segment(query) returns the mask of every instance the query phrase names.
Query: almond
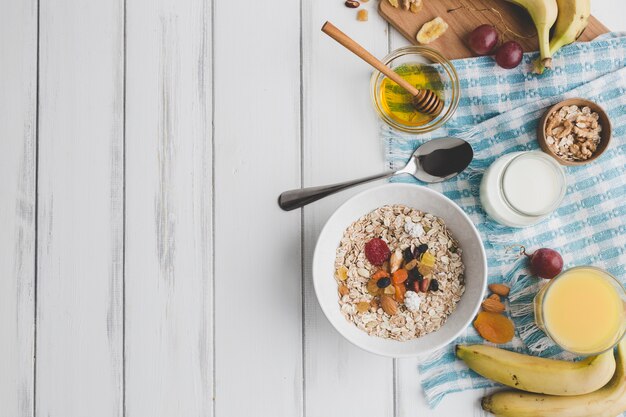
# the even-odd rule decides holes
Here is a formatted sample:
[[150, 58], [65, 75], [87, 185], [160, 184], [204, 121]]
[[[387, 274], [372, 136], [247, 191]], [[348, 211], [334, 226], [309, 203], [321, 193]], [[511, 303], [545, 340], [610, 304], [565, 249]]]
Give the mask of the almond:
[[392, 274], [397, 271], [401, 267], [403, 259], [402, 251], [400, 249], [396, 249], [392, 254], [389, 260], [389, 263], [390, 271]]
[[510, 289], [507, 285], [501, 284], [490, 284], [488, 287], [490, 291], [498, 295], [505, 297], [507, 297], [510, 291]]
[[387, 295], [382, 294], [380, 298], [381, 306], [384, 311], [388, 314], [391, 315], [395, 315], [397, 312], [398, 308], [397, 303], [394, 299]]
[[498, 301], [488, 298], [489, 299], [485, 299], [482, 303], [482, 307], [484, 311], [495, 313], [503, 313], [505, 309], [505, 308], [504, 304], [499, 301]]
[[420, 291], [425, 293], [428, 292], [429, 287], [430, 283], [430, 279], [428, 278], [424, 278], [420, 283]]
[[495, 300], [499, 302], [501, 302], [501, 299], [499, 295], [497, 294], [493, 294], [487, 298], [494, 300]]

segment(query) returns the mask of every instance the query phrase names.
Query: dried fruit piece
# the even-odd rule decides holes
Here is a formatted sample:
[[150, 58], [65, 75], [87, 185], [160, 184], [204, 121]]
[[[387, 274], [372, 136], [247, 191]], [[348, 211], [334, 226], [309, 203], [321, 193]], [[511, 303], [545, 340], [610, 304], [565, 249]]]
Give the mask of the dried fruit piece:
[[406, 269], [400, 269], [393, 273], [392, 278], [394, 284], [398, 284], [402, 283], [407, 280], [408, 276], [408, 273]]
[[482, 311], [484, 312], [479, 313], [473, 324], [480, 335], [485, 339], [491, 342], [499, 344], [509, 342], [514, 337], [514, 325], [512, 321], [503, 315], [495, 313]]
[[439, 283], [436, 279], [432, 279], [429, 285], [429, 291], [438, 291], [439, 289]]
[[412, 0], [412, 1], [410, 5], [410, 11], [415, 14], [419, 13], [422, 9], [423, 5], [423, 1], [421, 0]]
[[493, 294], [487, 298], [494, 300], [495, 300], [500, 302], [501, 300], [499, 295], [497, 294]]
[[426, 252], [429, 249], [427, 244], [421, 244], [415, 248], [414, 252], [414, 256], [416, 259], [420, 259], [420, 256]]
[[418, 267], [418, 272], [424, 277], [429, 275], [432, 271], [432, 267], [430, 267], [420, 264]]
[[370, 302], [371, 307], [375, 309], [378, 309], [379, 305], [379, 303], [377, 299], [373, 298]]
[[416, 37], [417, 41], [421, 44], [427, 44], [432, 42], [439, 38], [448, 28], [448, 25], [441, 17], [437, 17], [430, 21], [425, 23], [418, 32]]
[[397, 312], [398, 308], [397, 303], [394, 299], [387, 295], [382, 295], [380, 299], [382, 308], [387, 314], [391, 315], [395, 315]]
[[378, 287], [376, 279], [372, 278], [367, 282], [366, 287], [368, 291], [371, 295], [378, 295], [381, 293], [381, 289]]
[[369, 302], [365, 301], [361, 301], [363, 302], [359, 302], [356, 304], [356, 308], [359, 313], [363, 313], [369, 311], [370, 307], [371, 307]]
[[351, 8], [357, 8], [361, 5], [360, 4], [358, 1], [354, 0], [346, 0], [344, 4], [345, 4], [346, 7]]
[[398, 270], [401, 266], [403, 261], [403, 254], [401, 250], [400, 249], [396, 249], [391, 255], [391, 256], [389, 260], [389, 264], [390, 272], [393, 273]]
[[406, 288], [404, 285], [400, 284], [394, 284], [395, 292], [395, 298], [399, 303], [403, 303], [404, 301], [404, 296], [406, 292]]
[[435, 265], [436, 259], [434, 255], [433, 255], [429, 252], [425, 252], [422, 257], [420, 261], [420, 265], [423, 265], [427, 267], [433, 268]]
[[413, 260], [405, 264], [405, 269], [409, 270], [413, 269], [417, 266], [417, 262], [418, 263], [416, 259], [413, 259]]
[[399, 0], [388, 0], [391, 5], [395, 8], [398, 8], [399, 6]]
[[339, 293], [342, 297], [349, 294], [349, 289], [344, 284], [340, 284], [338, 290]]
[[394, 286], [392, 285], [388, 285], [390, 286], [385, 287], [383, 291], [383, 293], [388, 295], [393, 296], [396, 294], [396, 290]]
[[382, 270], [378, 270], [377, 272], [373, 274], [371, 278], [377, 280], [385, 277], [389, 277], [391, 275], [385, 271], [381, 269]]
[[507, 285], [495, 283], [496, 284], [490, 284], [488, 287], [490, 291], [497, 295], [505, 297], [509, 295], [510, 289]]
[[379, 266], [383, 264], [390, 256], [390, 250], [386, 242], [379, 238], [373, 238], [365, 244], [364, 251], [365, 251], [365, 255], [369, 262], [375, 265]]
[[376, 285], [377, 283], [378, 288], [384, 288], [388, 287], [391, 283], [391, 279], [389, 277], [385, 277], [377, 280]]
[[490, 299], [492, 298], [487, 298], [482, 302], [482, 306], [483, 310], [490, 312], [497, 313], [501, 313], [505, 311], [505, 307], [503, 303], [502, 303], [498, 300]]
[[337, 279], [341, 281], [345, 281], [347, 278], [348, 273], [348, 269], [344, 266], [340, 266], [336, 271], [335, 275]]
[[406, 247], [402, 252], [403, 258], [405, 262], [409, 262], [413, 260], [414, 258], [413, 253], [410, 247]]
[[362, 9], [358, 11], [357, 16], [357, 20], [360, 21], [367, 21], [368, 19], [368, 12], [366, 9]]

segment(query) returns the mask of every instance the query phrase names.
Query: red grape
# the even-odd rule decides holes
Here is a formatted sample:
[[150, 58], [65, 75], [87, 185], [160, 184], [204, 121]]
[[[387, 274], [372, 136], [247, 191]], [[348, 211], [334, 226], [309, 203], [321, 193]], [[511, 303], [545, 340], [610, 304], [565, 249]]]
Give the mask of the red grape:
[[517, 67], [521, 61], [523, 54], [523, 50], [520, 44], [514, 41], [509, 41], [504, 43], [496, 50], [495, 59], [498, 65], [503, 68], [507, 69], [511, 69]]
[[468, 36], [467, 40], [470, 48], [476, 55], [487, 55], [492, 51], [498, 42], [498, 33], [494, 26], [486, 24], [484, 24], [474, 29]]
[[530, 260], [530, 266], [531, 272], [541, 278], [550, 279], [554, 278], [562, 271], [563, 265], [563, 260], [560, 254], [555, 250], [547, 248], [542, 248], [537, 250], [532, 255], [527, 255]]

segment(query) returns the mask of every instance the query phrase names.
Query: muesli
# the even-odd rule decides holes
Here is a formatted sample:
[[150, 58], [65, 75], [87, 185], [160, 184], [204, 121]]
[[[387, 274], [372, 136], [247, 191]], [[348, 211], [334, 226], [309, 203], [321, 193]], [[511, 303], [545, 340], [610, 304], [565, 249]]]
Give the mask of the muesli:
[[454, 310], [464, 291], [462, 252], [443, 220], [433, 215], [402, 205], [382, 206], [360, 218], [347, 228], [336, 251], [335, 276], [338, 286], [340, 309], [345, 318], [370, 335], [402, 341], [411, 340], [439, 329]]

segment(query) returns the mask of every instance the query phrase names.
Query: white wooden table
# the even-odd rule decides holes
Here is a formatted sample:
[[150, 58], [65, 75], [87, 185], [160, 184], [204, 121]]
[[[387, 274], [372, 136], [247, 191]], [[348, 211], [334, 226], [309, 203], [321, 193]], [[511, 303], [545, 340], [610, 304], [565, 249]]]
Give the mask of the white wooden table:
[[[370, 69], [318, 31], [325, 19], [333, 21], [380, 57], [406, 42], [375, 14], [375, 0], [366, 3], [371, 21], [360, 24], [342, 0], [260, 1], [204, 0], [1, 0], [0, 15], [0, 417], [194, 417], [479, 416], [478, 391], [448, 397], [436, 411], [427, 410], [420, 391], [415, 360], [393, 360], [374, 356], [349, 345], [329, 324], [319, 309], [311, 283], [311, 258], [317, 234], [331, 212], [358, 189], [342, 193], [296, 212], [280, 212], [275, 201], [281, 190], [326, 183], [378, 172], [385, 168], [378, 124], [367, 95]], [[593, 0], [594, 13], [611, 29], [625, 29], [624, 5], [612, 6], [609, 0]]]

